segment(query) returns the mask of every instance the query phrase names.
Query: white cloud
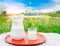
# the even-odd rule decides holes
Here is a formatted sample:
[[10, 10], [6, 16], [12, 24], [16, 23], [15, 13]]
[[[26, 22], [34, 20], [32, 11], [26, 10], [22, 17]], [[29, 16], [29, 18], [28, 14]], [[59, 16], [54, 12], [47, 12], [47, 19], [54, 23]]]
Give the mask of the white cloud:
[[[34, 9], [34, 7], [28, 7], [24, 4], [20, 3], [6, 3], [0, 2], [0, 8], [5, 8], [6, 7], [8, 11], [8, 12], [17, 13], [21, 13], [26, 11], [26, 9]], [[56, 5], [54, 6], [50, 9], [42, 9], [39, 11], [37, 10], [36, 12], [44, 13], [48, 13], [60, 10], [60, 5]], [[60, 0], [53, 0], [56, 2], [60, 2]]]
[[60, 0], [54, 0], [54, 2], [59, 3], [60, 3]]
[[[23, 13], [24, 12], [25, 14], [27, 8], [28, 9], [33, 9], [33, 7], [28, 7], [24, 4], [20, 3], [12, 3], [10, 4], [6, 4], [7, 6], [7, 12], [10, 13], [10, 12], [14, 13], [15, 12], [16, 13]], [[12, 12], [12, 11], [13, 11], [13, 12]]]
[[6, 8], [6, 6], [5, 2], [1, 2], [0, 0], [0, 10]]
[[49, 9], [42, 9], [41, 8], [40, 13], [48, 13], [58, 11], [60, 11], [60, 5], [56, 5], [51, 8]]
[[56, 11], [60, 11], [60, 5], [56, 5], [52, 8]]
[[41, 9], [40, 12], [43, 13], [50, 13], [55, 11], [52, 9]]
[[28, 7], [24, 4], [20, 3], [13, 3], [15, 2], [12, 3], [0, 2], [0, 10], [6, 8], [7, 9], [7, 13], [21, 13], [26, 11], [26, 9], [33, 9], [33, 7]]
[[20, 3], [15, 3], [11, 4], [8, 4], [7, 9], [7, 13], [16, 13], [14, 14], [18, 13], [22, 13], [26, 11], [26, 6], [24, 4]]

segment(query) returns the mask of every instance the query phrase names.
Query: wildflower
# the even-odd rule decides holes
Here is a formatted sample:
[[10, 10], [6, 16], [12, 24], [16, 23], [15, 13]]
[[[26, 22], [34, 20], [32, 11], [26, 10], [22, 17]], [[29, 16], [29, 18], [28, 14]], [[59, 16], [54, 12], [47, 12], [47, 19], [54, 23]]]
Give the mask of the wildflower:
[[49, 16], [46, 16], [45, 19], [46, 21], [50, 21], [50, 20]]

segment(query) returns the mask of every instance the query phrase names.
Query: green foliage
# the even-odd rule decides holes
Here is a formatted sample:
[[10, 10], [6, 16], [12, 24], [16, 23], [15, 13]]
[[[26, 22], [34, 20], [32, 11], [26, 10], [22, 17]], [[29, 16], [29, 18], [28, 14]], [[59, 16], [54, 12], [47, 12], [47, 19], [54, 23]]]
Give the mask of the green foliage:
[[50, 16], [55, 17], [60, 17], [60, 11], [58, 11], [55, 13], [49, 14]]
[[0, 34], [4, 33], [5, 32], [10, 32], [12, 24], [11, 18], [10, 20], [9, 17], [1, 16], [0, 17]]
[[24, 25], [25, 31], [28, 31], [28, 28], [31, 27], [36, 27], [38, 32], [46, 32], [46, 33], [50, 32], [59, 33], [60, 35], [60, 18], [56, 18], [58, 17], [54, 18], [49, 18], [49, 22], [48, 20], [45, 19], [47, 18], [25, 18], [24, 21]]
[[[28, 28], [31, 28], [29, 27], [34, 28], [34, 27], [37, 28], [38, 33], [39, 32], [46, 32], [46, 33], [50, 32], [59, 33], [60, 35], [60, 11], [58, 11], [58, 12], [50, 14], [51, 13], [47, 14], [41, 14], [46, 16], [46, 18], [24, 18], [24, 22], [23, 20], [24, 24], [24, 27], [25, 31], [28, 31]], [[8, 17], [5, 17], [3, 13], [3, 11], [0, 15], [0, 34], [4, 33], [5, 32], [10, 32], [12, 24], [12, 20]], [[51, 18], [48, 17], [51, 16]]]

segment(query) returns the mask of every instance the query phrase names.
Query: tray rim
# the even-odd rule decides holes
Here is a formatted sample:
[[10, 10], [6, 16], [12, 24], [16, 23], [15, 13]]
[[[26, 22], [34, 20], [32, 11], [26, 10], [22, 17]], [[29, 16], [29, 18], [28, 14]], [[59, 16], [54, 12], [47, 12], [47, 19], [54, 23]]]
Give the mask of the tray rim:
[[[13, 45], [17, 45], [26, 46], [35, 45], [39, 45], [46, 42], [46, 38], [43, 34], [41, 34], [37, 33], [37, 34], [42, 35], [44, 36], [44, 41], [40, 42], [41, 43], [29, 44], [18, 44], [12, 43], [7, 41], [6, 39], [8, 35], [10, 36], [10, 35], [9, 33], [5, 38], [5, 42], [6, 42]], [[26, 33], [27, 33], [27, 32], [26, 31]]]

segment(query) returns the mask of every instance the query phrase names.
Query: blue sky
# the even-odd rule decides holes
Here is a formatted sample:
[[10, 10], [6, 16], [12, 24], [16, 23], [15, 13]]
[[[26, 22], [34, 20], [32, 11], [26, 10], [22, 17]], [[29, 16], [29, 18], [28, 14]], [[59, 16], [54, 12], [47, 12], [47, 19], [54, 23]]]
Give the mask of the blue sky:
[[57, 3], [52, 0], [3, 0], [7, 3], [14, 3], [12, 2], [17, 3], [21, 3], [27, 6], [28, 7], [34, 7], [36, 9], [37, 7], [37, 9], [41, 8], [39, 9], [44, 8], [50, 8], [56, 4]]
[[22, 3], [23, 6], [35, 9], [47, 9], [54, 8], [57, 4], [59, 7], [60, 3], [60, 0], [2, 0], [6, 3], [10, 5], [7, 6], [9, 6], [13, 4], [18, 4], [18, 2], [21, 6]]
[[45, 5], [43, 4], [48, 4], [53, 3], [49, 0], [22, 0], [18, 1], [20, 0], [15, 0], [15, 2], [20, 3], [22, 3], [26, 5], [26, 6], [35, 7]]

